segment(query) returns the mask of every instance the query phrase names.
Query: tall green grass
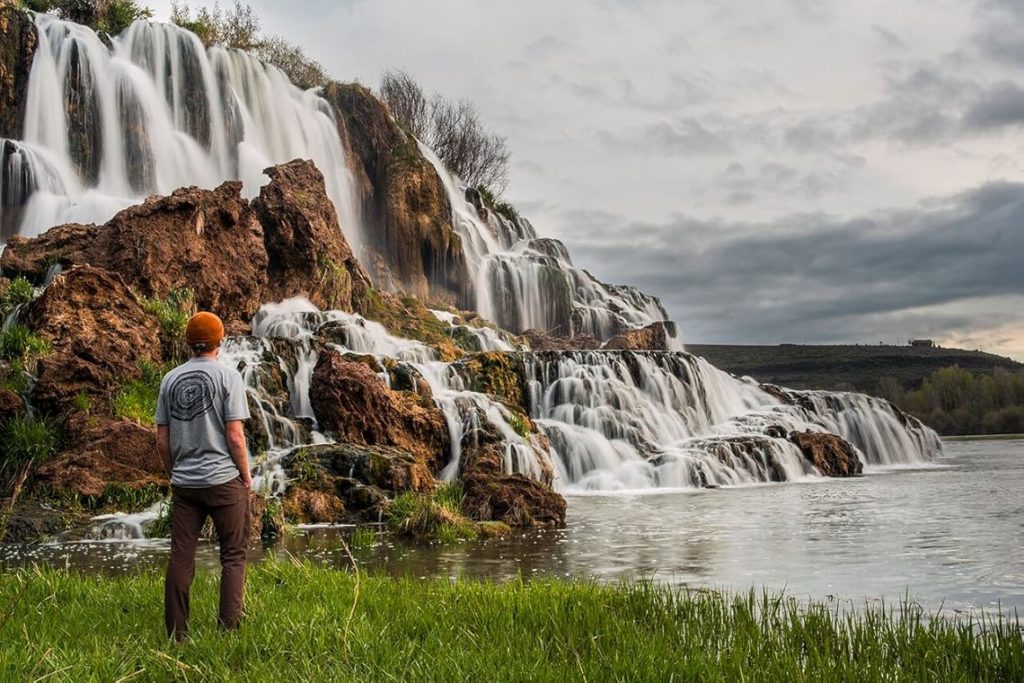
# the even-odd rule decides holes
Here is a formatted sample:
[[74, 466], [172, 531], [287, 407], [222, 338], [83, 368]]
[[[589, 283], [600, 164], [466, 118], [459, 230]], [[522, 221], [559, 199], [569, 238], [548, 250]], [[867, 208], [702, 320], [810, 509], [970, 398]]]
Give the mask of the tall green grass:
[[488, 583], [361, 577], [356, 601], [353, 574], [304, 564], [267, 563], [249, 570], [246, 617], [240, 632], [225, 634], [215, 630], [216, 574], [200, 573], [193, 592], [192, 639], [179, 647], [167, 643], [162, 632], [162, 578], [157, 572], [111, 579], [87, 577], [50, 570], [0, 573], [0, 680], [147, 681], [180, 680], [358, 680], [519, 681], [523, 680], [778, 681], [1012, 681], [1024, 679], [1024, 651], [1019, 624], [997, 619], [981, 625], [964, 620], [929, 619], [913, 606], [867, 607], [860, 611], [754, 593], [729, 597], [712, 592], [686, 593], [644, 583], [617, 586], [555, 581]]
[[18, 323], [14, 323], [0, 332], [0, 358], [11, 360], [23, 360], [29, 357], [44, 355], [50, 351], [49, 343], [35, 334], [28, 328]]
[[440, 484], [432, 493], [420, 493], [409, 491], [401, 493], [390, 502], [386, 511], [386, 520], [390, 529], [402, 535], [425, 541], [438, 541], [444, 543], [454, 543], [459, 541], [476, 539], [478, 535], [477, 525], [462, 514], [460, 508], [463, 493], [461, 485], [456, 482]]
[[159, 395], [159, 390], [162, 378], [166, 371], [170, 369], [170, 365], [161, 366], [144, 360], [140, 365], [141, 375], [139, 379], [126, 382], [113, 398], [114, 415], [132, 420], [144, 425], [151, 426], [155, 423], [155, 413]]

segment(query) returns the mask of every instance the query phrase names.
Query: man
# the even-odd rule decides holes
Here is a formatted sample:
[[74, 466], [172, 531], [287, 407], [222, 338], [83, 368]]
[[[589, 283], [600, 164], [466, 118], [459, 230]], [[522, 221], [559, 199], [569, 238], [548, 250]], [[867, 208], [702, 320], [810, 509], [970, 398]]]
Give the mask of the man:
[[194, 575], [196, 546], [207, 515], [212, 518], [219, 542], [221, 570], [219, 625], [226, 630], [237, 629], [242, 615], [249, 519], [249, 492], [251, 481], [243, 423], [249, 416], [245, 387], [240, 373], [217, 362], [224, 330], [221, 320], [213, 313], [199, 312], [188, 321], [185, 337], [194, 357], [168, 373], [161, 382], [156, 413], [158, 429], [158, 449], [172, 486], [171, 551], [165, 582], [165, 622], [168, 635], [180, 641], [187, 638], [190, 588]]

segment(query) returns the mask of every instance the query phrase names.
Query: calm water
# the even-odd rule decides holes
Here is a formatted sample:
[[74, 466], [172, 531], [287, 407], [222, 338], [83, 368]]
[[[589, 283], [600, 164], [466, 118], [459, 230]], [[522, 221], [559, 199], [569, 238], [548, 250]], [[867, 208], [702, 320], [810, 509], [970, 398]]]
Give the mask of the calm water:
[[[876, 472], [860, 478], [728, 489], [617, 496], [570, 496], [567, 527], [562, 531], [525, 533], [510, 539], [453, 546], [410, 546], [386, 542], [355, 553], [363, 567], [400, 575], [469, 577], [500, 579], [518, 576], [578, 576], [609, 580], [649, 577], [665, 582], [739, 589], [764, 586], [803, 597], [863, 599], [912, 597], [929, 608], [964, 609], [1001, 606], [1024, 609], [1024, 440], [947, 442], [945, 454], [929, 469]], [[166, 541], [77, 543], [0, 547], [0, 562], [7, 566], [43, 562], [90, 571], [118, 572], [163, 564], [167, 551]], [[291, 553], [342, 566], [349, 564], [333, 530], [313, 530], [292, 537], [274, 551], [253, 552], [253, 562], [270, 553]], [[212, 544], [201, 549], [200, 565], [216, 567], [216, 550]]]

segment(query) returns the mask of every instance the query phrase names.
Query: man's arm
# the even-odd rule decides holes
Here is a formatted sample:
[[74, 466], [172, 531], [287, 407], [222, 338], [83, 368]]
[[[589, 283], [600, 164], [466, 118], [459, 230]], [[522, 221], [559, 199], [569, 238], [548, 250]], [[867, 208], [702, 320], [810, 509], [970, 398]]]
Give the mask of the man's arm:
[[247, 488], [251, 486], [251, 476], [248, 459], [248, 451], [243, 427], [245, 423], [241, 420], [233, 420], [225, 423], [228, 448], [232, 458], [240, 472], [244, 483]]
[[172, 466], [171, 456], [169, 430], [169, 426], [162, 424], [157, 426], [157, 449], [165, 472], [170, 479]]

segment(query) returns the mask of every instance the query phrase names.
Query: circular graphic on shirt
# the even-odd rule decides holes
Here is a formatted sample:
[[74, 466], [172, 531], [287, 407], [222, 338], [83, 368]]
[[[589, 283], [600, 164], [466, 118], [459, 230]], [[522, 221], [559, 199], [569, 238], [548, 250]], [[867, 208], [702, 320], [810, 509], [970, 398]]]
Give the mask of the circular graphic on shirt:
[[169, 389], [169, 404], [171, 416], [175, 419], [183, 421], [191, 421], [204, 415], [213, 408], [215, 391], [212, 379], [205, 371], [191, 371], [184, 373], [174, 380]]

